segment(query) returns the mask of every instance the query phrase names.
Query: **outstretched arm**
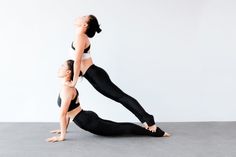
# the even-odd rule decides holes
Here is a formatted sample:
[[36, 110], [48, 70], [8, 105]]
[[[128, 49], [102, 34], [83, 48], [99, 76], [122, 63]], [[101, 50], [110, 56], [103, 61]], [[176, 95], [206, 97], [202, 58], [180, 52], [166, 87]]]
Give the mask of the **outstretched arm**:
[[66, 84], [69, 85], [67, 86], [73, 87], [75, 86], [78, 80], [80, 72], [80, 68], [81, 62], [82, 57], [85, 46], [85, 37], [82, 35], [80, 35], [76, 37], [75, 48], [75, 54], [76, 52], [74, 63], [74, 74], [72, 82]]
[[52, 137], [47, 139], [48, 142], [55, 142], [64, 141], [66, 136], [66, 131], [68, 126], [68, 122], [69, 122], [67, 114], [70, 103], [72, 99], [70, 94], [67, 93], [67, 91], [63, 91], [62, 93], [61, 91], [61, 97], [62, 101], [59, 115], [60, 123], [60, 128], [61, 132], [60, 136], [57, 137], [57, 136]]
[[[70, 118], [67, 114], [66, 120], [67, 118], [66, 129], [66, 133], [67, 131], [68, 133], [67, 129], [68, 131], [69, 121], [70, 123]], [[61, 129], [56, 129], [58, 130], [53, 130], [49, 132], [51, 133], [61, 134]]]
[[67, 126], [67, 122], [68, 122], [66, 118], [66, 114], [61, 107], [60, 116], [60, 121], [61, 135], [59, 139], [59, 141], [63, 141], [65, 139]]
[[70, 116], [69, 118], [68, 113], [66, 117], [67, 121], [66, 128], [66, 133], [70, 122]]

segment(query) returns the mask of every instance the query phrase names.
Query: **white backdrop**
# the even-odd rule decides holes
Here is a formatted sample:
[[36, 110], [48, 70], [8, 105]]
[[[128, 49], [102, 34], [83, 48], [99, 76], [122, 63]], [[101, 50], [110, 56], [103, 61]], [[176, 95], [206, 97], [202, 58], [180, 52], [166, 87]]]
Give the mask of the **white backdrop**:
[[[174, 121], [235, 121], [236, 87], [236, 0], [202, 0], [198, 1], [192, 0], [170, 0], [166, 1], [160, 0], [143, 1], [139, 0], [111, 0], [30, 0], [0, 0], [0, 70], [1, 74], [0, 87], [0, 122], [51, 122], [58, 121], [58, 108], [56, 102], [59, 90], [59, 81], [56, 74], [59, 66], [66, 58], [71, 43], [74, 38], [74, 28], [73, 23], [75, 18], [80, 15], [93, 14], [97, 16], [103, 31], [92, 39], [92, 55], [95, 64], [104, 68], [109, 74], [111, 79], [124, 91], [138, 100], [147, 111], [155, 116], [157, 121], [161, 122]], [[101, 117], [119, 121], [128, 121], [135, 122], [139, 120], [121, 105], [105, 97], [99, 93], [89, 84], [87, 80], [83, 79], [76, 85], [80, 92], [80, 99], [82, 107], [97, 112]]]

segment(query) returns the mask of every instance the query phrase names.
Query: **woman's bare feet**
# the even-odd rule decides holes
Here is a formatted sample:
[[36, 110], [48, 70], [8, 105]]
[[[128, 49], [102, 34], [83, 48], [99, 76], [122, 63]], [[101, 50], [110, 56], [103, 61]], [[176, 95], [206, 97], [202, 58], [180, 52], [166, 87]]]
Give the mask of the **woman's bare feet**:
[[155, 124], [151, 126], [148, 126], [146, 122], [143, 123], [145, 129], [146, 129], [152, 132], [156, 132], [157, 126]]
[[[151, 126], [148, 126], [146, 122], [143, 123], [145, 129], [146, 129], [152, 132], [156, 132], [157, 128], [157, 126], [155, 124]], [[163, 136], [164, 137], [169, 137], [172, 135], [170, 134], [166, 132], [165, 132]]]
[[152, 132], [156, 132], [157, 127], [154, 123], [154, 125], [148, 127], [148, 130]]
[[166, 132], [165, 132], [163, 136], [164, 137], [170, 137], [172, 135], [170, 134]]
[[[148, 126], [146, 122], [143, 123], [145, 129], [146, 129], [152, 132], [156, 132], [157, 128], [156, 124], [152, 125], [153, 126]], [[169, 137], [172, 135], [170, 134], [166, 132], [165, 132], [163, 136], [164, 137]]]
[[143, 123], [145, 129], [149, 129], [147, 128], [149, 127], [146, 122]]

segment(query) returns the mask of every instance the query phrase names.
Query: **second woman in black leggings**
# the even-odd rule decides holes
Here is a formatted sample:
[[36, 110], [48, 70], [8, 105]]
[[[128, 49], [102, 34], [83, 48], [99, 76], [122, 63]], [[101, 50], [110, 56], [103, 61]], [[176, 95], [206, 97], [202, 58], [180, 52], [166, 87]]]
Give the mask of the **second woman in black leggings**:
[[162, 131], [158, 126], [155, 132], [152, 132], [138, 125], [132, 123], [124, 122], [116, 122], [108, 120], [103, 119], [98, 116], [95, 112], [91, 111], [82, 110], [74, 117], [73, 122], [81, 128], [92, 133], [97, 135], [108, 136], [114, 136], [131, 135], [150, 136], [156, 137], [160, 137], [164, 136], [165, 132], [163, 131]]
[[70, 118], [74, 120], [72, 121], [81, 128], [92, 133], [97, 135], [108, 136], [134, 135], [160, 137], [169, 135], [163, 131], [158, 127], [156, 129], [154, 133], [138, 125], [131, 123], [126, 122], [122, 123], [115, 122], [108, 120], [103, 119], [98, 116], [95, 112], [83, 110], [80, 106], [79, 97], [78, 98], [79, 93], [77, 89], [73, 87], [73, 88], [67, 86], [63, 83], [70, 81], [73, 77], [73, 68], [74, 60], [67, 60], [61, 67], [59, 70], [58, 75], [62, 80], [62, 87], [60, 93], [59, 93], [57, 102], [60, 108], [60, 123], [61, 129], [59, 130], [52, 131], [52, 133], [58, 133], [62, 134], [59, 137], [55, 136], [47, 139], [48, 142], [56, 142], [65, 140], [66, 135], [66, 131], [69, 123]]
[[102, 32], [99, 26], [98, 21], [96, 17], [92, 15], [80, 17], [75, 21], [76, 31], [76, 35], [75, 40], [71, 43], [70, 59], [75, 60], [74, 69], [75, 74], [72, 81], [66, 84], [71, 87], [75, 87], [80, 73], [87, 79], [94, 88], [105, 96], [115, 101], [120, 103], [124, 106], [136, 116], [150, 131], [155, 131], [156, 127], [154, 117], [146, 112], [137, 100], [125, 93], [111, 81], [108, 75], [105, 70], [95, 65], [92, 60], [90, 53], [90, 49], [91, 45], [89, 39], [92, 38], [96, 33]]

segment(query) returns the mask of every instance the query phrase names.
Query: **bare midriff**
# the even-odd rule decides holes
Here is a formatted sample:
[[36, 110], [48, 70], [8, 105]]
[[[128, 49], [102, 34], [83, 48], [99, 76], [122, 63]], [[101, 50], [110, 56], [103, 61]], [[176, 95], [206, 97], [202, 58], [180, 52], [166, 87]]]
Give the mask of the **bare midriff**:
[[80, 68], [82, 72], [83, 76], [87, 70], [93, 63], [92, 58], [87, 58], [89, 59], [85, 59], [81, 61], [81, 64]]
[[81, 112], [82, 108], [79, 106], [74, 109], [68, 112], [67, 113], [71, 120], [73, 120], [76, 115], [80, 112]]

